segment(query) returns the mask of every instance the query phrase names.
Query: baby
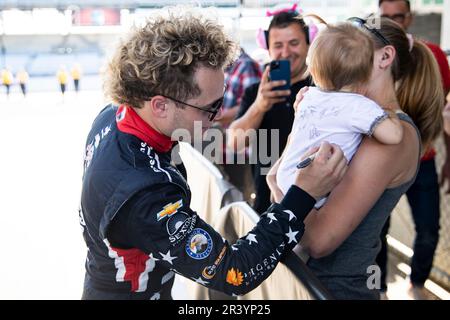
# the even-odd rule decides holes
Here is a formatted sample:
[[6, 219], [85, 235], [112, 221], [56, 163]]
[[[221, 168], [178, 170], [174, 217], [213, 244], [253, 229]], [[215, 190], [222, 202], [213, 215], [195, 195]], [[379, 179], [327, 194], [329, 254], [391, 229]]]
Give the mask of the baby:
[[[276, 179], [279, 188], [285, 194], [290, 186], [294, 183], [295, 173], [302, 155], [312, 147], [319, 146], [322, 140], [339, 145], [343, 151], [347, 161], [351, 160], [362, 140], [362, 135], [368, 135], [385, 144], [399, 144], [403, 137], [403, 129], [400, 122], [395, 113], [385, 111], [377, 104], [363, 95], [368, 92], [370, 76], [373, 68], [374, 54], [374, 48], [373, 43], [369, 36], [360, 29], [348, 23], [344, 23], [333, 26], [329, 26], [320, 33], [311, 46], [308, 53], [308, 68], [317, 87], [311, 87], [305, 94], [298, 107], [292, 129], [289, 142], [284, 152], [277, 172]], [[316, 208], [320, 208], [325, 203], [326, 197], [316, 202]]]

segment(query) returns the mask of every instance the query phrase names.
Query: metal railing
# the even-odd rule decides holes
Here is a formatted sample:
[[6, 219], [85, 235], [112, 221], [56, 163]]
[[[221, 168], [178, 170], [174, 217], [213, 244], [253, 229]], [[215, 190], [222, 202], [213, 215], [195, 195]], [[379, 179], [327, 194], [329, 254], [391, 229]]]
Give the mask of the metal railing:
[[317, 300], [335, 300], [331, 294], [320, 281], [314, 273], [307, 266], [300, 257], [298, 257], [292, 250], [282, 258], [281, 262], [287, 266], [288, 268], [295, 276], [308, 290], [311, 295]]
[[[307, 289], [314, 299], [319, 300], [335, 300], [331, 294], [325, 287], [317, 277], [309, 268], [299, 256], [292, 251], [286, 253], [283, 257], [281, 261], [293, 274], [302, 285]], [[259, 217], [256, 212], [251, 215], [244, 211], [245, 214], [256, 224], [258, 221]]]
[[[214, 176], [214, 187], [221, 189], [220, 186], [225, 182], [229, 185], [228, 189], [233, 190], [237, 189], [230, 182], [223, 180], [223, 176], [215, 165], [190, 145], [185, 143], [180, 143], [181, 156], [186, 165], [188, 172], [188, 181], [191, 185], [192, 191], [192, 199], [193, 203], [199, 202], [195, 197], [205, 198], [205, 194], [200, 192], [199, 187], [204, 185], [203, 180], [208, 180], [206, 176], [208, 174]], [[292, 251], [287, 253], [281, 262], [291, 271], [294, 276], [306, 289], [313, 298], [319, 300], [328, 300], [333, 298], [326, 288], [322, 285], [320, 281], [299, 257]], [[205, 208], [203, 202], [201, 202], [203, 207], [196, 208], [199, 212], [218, 207], [224, 209], [224, 206], [239, 206], [244, 204], [241, 192], [223, 192], [221, 202]], [[244, 207], [240, 207], [239, 214], [242, 214], [250, 224], [256, 225], [259, 220], [258, 214], [249, 206], [246, 203]], [[213, 225], [218, 216], [216, 212], [209, 212], [208, 216], [202, 216], [207, 222]], [[191, 170], [195, 170], [195, 177], [189, 172]], [[198, 170], [201, 166], [205, 170]], [[210, 292], [210, 297], [215, 298], [213, 297]]]

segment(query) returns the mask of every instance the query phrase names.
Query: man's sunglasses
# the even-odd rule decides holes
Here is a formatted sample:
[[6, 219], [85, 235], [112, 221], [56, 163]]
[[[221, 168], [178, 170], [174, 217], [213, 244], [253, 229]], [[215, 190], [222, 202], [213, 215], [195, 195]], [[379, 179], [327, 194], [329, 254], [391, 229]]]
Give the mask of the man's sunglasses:
[[207, 105], [208, 106], [201, 107], [195, 106], [187, 103], [165, 95], [160, 95], [166, 98], [170, 99], [178, 103], [197, 109], [205, 112], [210, 113], [209, 120], [209, 121], [213, 121], [223, 104], [224, 98], [223, 96], [212, 103]]
[[378, 31], [374, 28], [370, 27], [367, 20], [357, 17], [352, 17], [346, 20], [350, 22], [354, 25], [358, 27], [363, 28], [367, 30], [373, 34], [385, 44], [383, 45], [390, 45], [390, 42]]

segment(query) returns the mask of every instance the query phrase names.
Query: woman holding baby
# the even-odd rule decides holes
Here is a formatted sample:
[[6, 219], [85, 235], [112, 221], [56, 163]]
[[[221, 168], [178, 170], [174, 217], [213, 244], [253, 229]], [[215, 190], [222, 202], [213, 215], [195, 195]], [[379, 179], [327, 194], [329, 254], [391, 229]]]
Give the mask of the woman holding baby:
[[[299, 247], [310, 256], [307, 264], [329, 290], [336, 299], [379, 299], [379, 289], [374, 279], [377, 275], [375, 259], [380, 249], [380, 233], [393, 208], [415, 179], [422, 150], [436, 138], [442, 129], [442, 118], [443, 94], [437, 65], [432, 54], [425, 45], [406, 34], [400, 26], [387, 19], [378, 20], [379, 26], [354, 17], [350, 23], [327, 27], [311, 45], [309, 69], [318, 87], [298, 96], [296, 117], [288, 145], [283, 155], [268, 174], [267, 180], [275, 201], [279, 202], [287, 185], [291, 184], [289, 178], [295, 164], [288, 159], [298, 159], [298, 152], [316, 146], [320, 140], [338, 144], [350, 162], [348, 171], [339, 185], [334, 189], [305, 221], [305, 233]], [[361, 66], [367, 67], [369, 62], [371, 67], [367, 74], [361, 74]], [[319, 57], [313, 56], [314, 52], [320, 53]]]

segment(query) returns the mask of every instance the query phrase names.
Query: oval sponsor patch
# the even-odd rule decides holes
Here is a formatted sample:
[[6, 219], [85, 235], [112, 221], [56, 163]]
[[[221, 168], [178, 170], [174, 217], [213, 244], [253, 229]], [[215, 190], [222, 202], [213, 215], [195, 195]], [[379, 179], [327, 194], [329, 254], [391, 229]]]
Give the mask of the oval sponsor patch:
[[188, 214], [183, 212], [179, 212], [169, 218], [166, 225], [167, 229], [167, 233], [170, 235], [174, 235], [181, 227], [185, 221], [189, 218]]
[[187, 254], [192, 258], [198, 260], [204, 259], [209, 256], [213, 248], [213, 244], [211, 236], [204, 230], [200, 228], [195, 228], [192, 232], [187, 241], [185, 249]]

